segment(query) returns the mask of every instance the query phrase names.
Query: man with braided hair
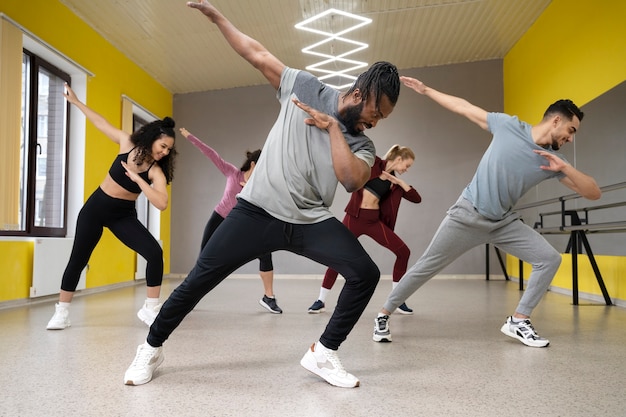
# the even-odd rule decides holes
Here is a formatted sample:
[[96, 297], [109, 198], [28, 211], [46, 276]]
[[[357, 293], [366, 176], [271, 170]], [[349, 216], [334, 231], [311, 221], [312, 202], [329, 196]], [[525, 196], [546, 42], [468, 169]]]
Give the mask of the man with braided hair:
[[138, 347], [135, 359], [126, 372], [124, 382], [128, 385], [140, 385], [150, 381], [156, 368], [163, 360], [162, 344], [202, 298], [237, 268], [254, 259], [277, 250], [286, 250], [303, 256], [332, 268], [346, 278], [334, 312], [320, 339], [309, 348], [300, 363], [305, 368], [333, 385], [341, 387], [358, 387], [360, 381], [344, 369], [336, 351], [359, 319], [375, 290], [380, 274], [378, 268], [352, 233], [329, 211], [339, 182], [350, 193], [362, 187], [369, 178], [375, 158], [375, 146], [363, 131], [375, 126], [392, 112], [398, 99], [400, 83], [396, 66], [386, 62], [375, 63], [355, 81], [354, 86], [344, 94], [324, 84], [308, 72], [288, 68], [257, 41], [242, 33], [211, 4], [204, 1], [186, 3], [189, 7], [200, 10], [218, 28], [234, 50], [262, 73], [276, 90], [281, 107], [279, 115], [267, 138], [254, 172], [238, 197], [238, 202], [202, 250], [196, 265], [181, 285], [172, 292], [150, 329], [146, 342]]

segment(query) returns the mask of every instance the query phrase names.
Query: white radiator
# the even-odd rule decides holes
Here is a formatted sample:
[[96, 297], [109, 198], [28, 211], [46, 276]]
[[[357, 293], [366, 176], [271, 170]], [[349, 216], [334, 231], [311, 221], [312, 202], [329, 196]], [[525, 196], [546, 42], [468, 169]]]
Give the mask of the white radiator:
[[[63, 273], [69, 259], [74, 239], [72, 238], [36, 238], [34, 246], [33, 265], [33, 277], [32, 286], [30, 290], [30, 297], [39, 297], [59, 293]], [[76, 290], [85, 289], [86, 270], [82, 270], [80, 280]]]

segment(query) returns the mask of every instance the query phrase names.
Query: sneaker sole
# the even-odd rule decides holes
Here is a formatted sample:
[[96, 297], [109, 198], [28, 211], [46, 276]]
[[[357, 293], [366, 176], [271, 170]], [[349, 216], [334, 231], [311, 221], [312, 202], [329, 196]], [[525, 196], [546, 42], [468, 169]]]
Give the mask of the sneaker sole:
[[271, 308], [270, 306], [265, 303], [261, 300], [259, 300], [259, 304], [271, 313], [276, 314], [282, 314], [282, 311], [276, 311], [272, 309]]
[[322, 309], [314, 310], [309, 309], [308, 312], [310, 314], [317, 314], [321, 313], [325, 311], [325, 308], [320, 308]]
[[387, 343], [391, 343], [392, 341], [391, 335], [386, 336], [382, 336], [375, 334], [373, 336], [373, 340], [376, 342]]
[[413, 311], [405, 311], [398, 308], [393, 312], [396, 313], [404, 315], [412, 315], [414, 314]]
[[71, 324], [68, 324], [64, 326], [56, 326], [52, 325], [52, 326], [49, 325], [45, 328], [48, 330], [62, 330], [66, 328], [71, 326]]
[[509, 330], [509, 326], [506, 322], [500, 329], [502, 333], [510, 337], [518, 340], [524, 344], [525, 345], [531, 347], [536, 347], [540, 348], [542, 347], [546, 347], [549, 345], [549, 341], [543, 342], [535, 342], [535, 344], [531, 343], [534, 341], [530, 341], [521, 337], [515, 333], [514, 333]]
[[125, 385], [134, 386], [142, 385], [147, 383], [151, 381], [153, 378], [154, 373], [158, 367], [159, 366], [161, 365], [164, 360], [164, 354], [162, 353], [157, 360], [157, 363], [150, 377], [145, 380], [131, 380], [129, 379], [124, 382]]
[[308, 355], [308, 351], [303, 357], [300, 362], [301, 366], [310, 372], [320, 377], [326, 381], [330, 385], [342, 388], [355, 388], [360, 386], [360, 381], [357, 380], [355, 384], [342, 384], [330, 378], [326, 375], [324, 373], [320, 372], [320, 368], [317, 367], [317, 363], [313, 357], [312, 359], [312, 355]]

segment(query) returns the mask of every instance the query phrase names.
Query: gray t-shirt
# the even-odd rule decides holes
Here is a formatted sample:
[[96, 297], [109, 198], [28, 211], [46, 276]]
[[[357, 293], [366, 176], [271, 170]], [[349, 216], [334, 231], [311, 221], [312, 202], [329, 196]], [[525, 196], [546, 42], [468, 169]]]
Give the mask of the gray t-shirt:
[[532, 151], [536, 149], [551, 152], [565, 160], [562, 155], [543, 148], [533, 142], [531, 131], [532, 126], [525, 122], [521, 121], [515, 116], [499, 113], [488, 113], [487, 120], [489, 130], [493, 135], [492, 141], [482, 158], [471, 182], [463, 191], [462, 196], [470, 201], [481, 215], [493, 220], [501, 220], [510, 212], [520, 198], [532, 187], [549, 178], [564, 178], [564, 173], [540, 169], [540, 165], [548, 165], [548, 160]]
[[[238, 197], [260, 207], [273, 216], [283, 221], [299, 224], [316, 223], [334, 217], [329, 208], [333, 201], [338, 182], [333, 168], [329, 136], [326, 131], [313, 126], [306, 125], [304, 120], [310, 116], [292, 103], [292, 96], [317, 110], [338, 118], [338, 103], [340, 92], [322, 83], [310, 73], [286, 67], [281, 76], [281, 81], [277, 93], [277, 97], [281, 105], [280, 113], [266, 140], [259, 160], [248, 182]], [[352, 152], [372, 167], [375, 157], [375, 148], [373, 142], [363, 134], [354, 136], [347, 133], [345, 127], [340, 123], [341, 129]]]

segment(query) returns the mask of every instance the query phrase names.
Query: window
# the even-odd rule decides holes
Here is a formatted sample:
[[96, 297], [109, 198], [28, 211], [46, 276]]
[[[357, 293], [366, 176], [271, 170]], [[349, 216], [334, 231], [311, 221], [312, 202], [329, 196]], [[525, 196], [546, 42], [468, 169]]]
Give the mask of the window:
[[22, 65], [22, 94], [19, 178], [19, 204], [16, 215], [17, 222], [10, 234], [33, 236], [65, 236], [67, 228], [67, 174], [68, 168], [68, 105], [63, 96], [64, 83], [70, 83], [70, 76], [31, 52], [24, 50]]

